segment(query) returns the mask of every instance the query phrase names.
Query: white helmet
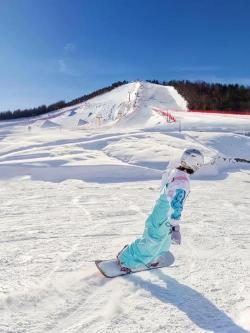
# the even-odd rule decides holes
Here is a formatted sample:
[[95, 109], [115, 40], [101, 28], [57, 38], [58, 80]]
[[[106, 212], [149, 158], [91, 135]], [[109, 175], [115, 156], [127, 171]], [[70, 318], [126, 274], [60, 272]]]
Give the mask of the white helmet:
[[194, 171], [194, 172], [198, 170], [204, 163], [204, 157], [202, 153], [197, 149], [193, 148], [189, 148], [184, 151], [181, 158], [181, 166], [187, 169], [190, 169]]

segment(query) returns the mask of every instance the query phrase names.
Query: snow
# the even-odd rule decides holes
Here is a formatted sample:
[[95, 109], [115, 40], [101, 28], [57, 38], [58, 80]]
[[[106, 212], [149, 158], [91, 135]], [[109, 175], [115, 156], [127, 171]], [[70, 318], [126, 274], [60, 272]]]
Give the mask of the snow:
[[[162, 87], [143, 82], [134, 82], [79, 105], [52, 113], [54, 120], [49, 120], [50, 115], [38, 118], [0, 123], [0, 211], [1, 215], [0, 234], [0, 332], [31, 333], [49, 332], [55, 333], [98, 332], [196, 332], [241, 333], [250, 331], [250, 266], [249, 205], [250, 163], [235, 162], [234, 157], [250, 161], [250, 137], [241, 134], [250, 131], [250, 117], [195, 114], [186, 112], [185, 100], [172, 87]], [[169, 162], [178, 157], [185, 147], [195, 146], [204, 152], [207, 164], [191, 181], [191, 193], [186, 203], [183, 215], [182, 231], [183, 245], [170, 248], [175, 259], [172, 267], [111, 279], [104, 278], [95, 267], [94, 260], [112, 258], [126, 244], [140, 235], [146, 218], [158, 197], [161, 174]], [[182, 132], [178, 132], [180, 124], [167, 124], [164, 118], [150, 111], [153, 106], [168, 110], [181, 121]], [[45, 119], [61, 126], [42, 128]], [[95, 117], [101, 113], [104, 119], [98, 123]], [[89, 123], [82, 126], [77, 126], [80, 119]], [[124, 113], [118, 116], [121, 105]]]
[[49, 120], [45, 120], [41, 126], [43, 128], [50, 128], [59, 127], [61, 126]]

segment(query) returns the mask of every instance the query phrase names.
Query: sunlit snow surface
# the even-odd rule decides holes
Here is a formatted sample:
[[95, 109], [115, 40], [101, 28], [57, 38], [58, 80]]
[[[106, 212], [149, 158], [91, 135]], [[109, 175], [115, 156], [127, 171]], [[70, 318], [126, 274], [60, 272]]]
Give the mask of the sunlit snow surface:
[[[172, 332], [177, 333], [196, 332], [241, 333], [250, 331], [250, 190], [250, 163], [235, 163], [234, 158], [250, 160], [250, 137], [242, 134], [250, 132], [250, 117], [195, 114], [185, 112], [185, 101], [171, 89], [136, 82], [92, 100], [88, 105], [69, 108], [53, 114], [51, 122], [61, 126], [42, 126], [46, 120], [23, 120], [0, 123], [0, 214], [0, 332], [26, 333], [135, 332]], [[109, 280], [103, 277], [96, 269], [94, 260], [114, 257], [119, 250], [142, 233], [145, 220], [158, 197], [161, 174], [170, 160], [178, 158], [183, 149], [194, 145], [205, 153], [206, 165], [191, 181], [191, 192], [184, 208], [182, 230], [183, 244], [170, 249], [176, 260], [171, 267]], [[171, 112], [182, 124], [167, 124], [165, 120], [151, 111], [152, 106], [176, 110]], [[82, 122], [77, 126], [81, 118], [84, 122], [91, 111], [95, 116], [101, 113], [106, 120], [93, 118], [88, 124]], [[123, 111], [118, 115], [120, 103]], [[134, 95], [139, 91], [140, 100]]]

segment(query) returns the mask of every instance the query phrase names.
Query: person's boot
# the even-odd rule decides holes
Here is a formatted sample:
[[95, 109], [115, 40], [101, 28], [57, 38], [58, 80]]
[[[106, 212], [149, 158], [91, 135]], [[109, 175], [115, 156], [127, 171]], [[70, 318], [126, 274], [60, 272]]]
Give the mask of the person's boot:
[[120, 270], [125, 272], [127, 273], [131, 273], [132, 270], [129, 268], [123, 265], [119, 258], [119, 256], [122, 252], [128, 245], [128, 244], [124, 246], [118, 253], [116, 257], [117, 259], [118, 265], [120, 266]]

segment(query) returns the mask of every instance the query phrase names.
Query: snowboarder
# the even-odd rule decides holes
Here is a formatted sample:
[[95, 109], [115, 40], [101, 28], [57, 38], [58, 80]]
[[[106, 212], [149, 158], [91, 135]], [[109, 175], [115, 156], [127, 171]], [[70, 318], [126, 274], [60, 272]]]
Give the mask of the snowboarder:
[[128, 272], [141, 266], [155, 267], [158, 263], [157, 259], [164, 253], [169, 250], [171, 243], [180, 244], [181, 240], [180, 226], [179, 225], [184, 203], [190, 191], [189, 180], [189, 176], [198, 170], [204, 163], [204, 158], [202, 153], [197, 149], [190, 148], [184, 151], [176, 168], [168, 171], [168, 173], [164, 174], [162, 180], [162, 185], [161, 194], [154, 207], [152, 212], [148, 217], [145, 223], [145, 227], [143, 235], [130, 244], [125, 246], [117, 255], [117, 259], [122, 271]]

